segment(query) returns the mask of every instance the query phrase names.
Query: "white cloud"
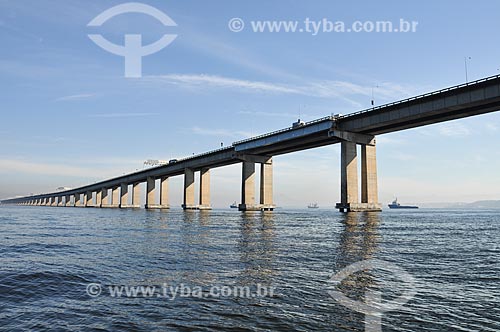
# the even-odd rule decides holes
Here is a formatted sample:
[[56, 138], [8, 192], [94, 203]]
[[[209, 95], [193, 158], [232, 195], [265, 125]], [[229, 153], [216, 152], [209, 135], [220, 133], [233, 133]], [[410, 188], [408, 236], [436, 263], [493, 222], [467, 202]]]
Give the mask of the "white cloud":
[[486, 123], [485, 127], [486, 127], [487, 130], [495, 132], [499, 129], [497, 125], [493, 123]]
[[256, 92], [264, 92], [279, 93], [296, 94], [300, 92], [294, 88], [279, 84], [256, 81], [252, 81], [230, 78], [213, 75], [195, 75], [173, 74], [168, 75], [156, 76], [150, 76], [145, 79], [162, 82], [180, 86], [206, 88], [206, 87], [227, 88], [231, 88]]
[[[299, 95], [322, 98], [339, 99], [343, 100], [357, 107], [362, 105], [353, 98], [361, 96], [371, 99], [372, 91], [372, 86], [356, 84], [355, 83], [332, 80], [317, 80], [308, 82], [304, 84], [296, 84], [246, 80], [215, 75], [195, 74], [167, 74], [169, 75], [151, 76], [144, 77], [145, 81], [157, 83], [164, 83], [184, 88], [203, 90], [218, 88], [229, 89], [253, 93], [288, 94]], [[410, 95], [409, 89], [397, 84], [389, 83], [381, 83], [375, 91], [374, 94], [384, 100], [391, 100], [406, 97]]]
[[123, 118], [138, 117], [142, 117], [155, 116], [160, 114], [158, 113], [100, 113], [102, 114], [97, 114], [89, 115], [89, 117], [96, 118]]
[[108, 176], [114, 173], [109, 171], [99, 171], [93, 168], [87, 168], [69, 165], [46, 163], [41, 163], [12, 159], [0, 159], [0, 172], [9, 173], [7, 172], [22, 173], [40, 175], [70, 176], [73, 177], [89, 177]]
[[252, 136], [250, 132], [240, 131], [233, 131], [222, 129], [211, 129], [196, 127], [194, 127], [190, 130], [195, 134], [211, 136], [228, 137], [239, 138], [243, 138], [241, 137], [247, 138]]
[[445, 123], [447, 124], [443, 124], [439, 125], [438, 130], [439, 134], [443, 136], [450, 137], [460, 137], [469, 136], [471, 133], [469, 128], [468, 128], [464, 125], [460, 123]]
[[57, 98], [56, 101], [73, 101], [86, 99], [91, 98], [95, 96], [94, 94], [76, 94], [74, 95], [70, 95]]

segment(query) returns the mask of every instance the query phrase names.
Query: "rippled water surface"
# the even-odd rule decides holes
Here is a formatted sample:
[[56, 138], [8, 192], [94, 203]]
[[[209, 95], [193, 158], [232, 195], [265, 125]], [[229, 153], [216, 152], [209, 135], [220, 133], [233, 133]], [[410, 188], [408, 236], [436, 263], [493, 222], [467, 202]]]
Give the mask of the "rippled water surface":
[[[378, 214], [355, 214], [343, 215], [332, 210], [279, 210], [271, 214], [245, 214], [233, 211], [184, 212], [180, 210], [161, 211], [2, 206], [0, 213], [0, 329], [7, 331], [27, 330], [44, 331], [364, 331], [364, 315], [342, 306], [328, 294], [330, 276], [353, 263], [371, 258], [387, 261], [405, 270], [415, 278], [416, 295], [401, 308], [383, 315], [383, 331], [500, 331], [500, 211], [446, 211], [442, 210], [388, 211]], [[367, 289], [379, 288], [385, 299], [397, 297], [405, 291], [387, 270], [361, 272], [346, 279], [338, 288], [349, 297], [361, 302]], [[194, 297], [113, 297], [105, 291], [111, 285], [178, 285], [202, 288], [204, 297]], [[212, 286], [248, 286], [253, 290], [257, 284], [275, 288], [273, 296], [238, 297], [205, 296]], [[101, 295], [93, 298], [86, 291], [89, 283], [97, 283], [103, 286]]]

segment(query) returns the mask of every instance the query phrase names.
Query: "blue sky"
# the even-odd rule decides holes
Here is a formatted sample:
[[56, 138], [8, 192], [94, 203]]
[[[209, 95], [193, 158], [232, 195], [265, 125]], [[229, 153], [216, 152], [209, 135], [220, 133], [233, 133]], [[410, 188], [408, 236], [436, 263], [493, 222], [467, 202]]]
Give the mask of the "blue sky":
[[[153, 18], [140, 14], [126, 14], [113, 18], [100, 27], [87, 27], [88, 23], [101, 12], [125, 1], [25, 0], [0, 0], [0, 97], [1, 103], [0, 140], [0, 197], [51, 191], [60, 186], [74, 187], [142, 168], [145, 159], [168, 159], [207, 151], [240, 139], [289, 126], [299, 115], [307, 121], [334, 113], [350, 113], [369, 107], [373, 88], [376, 105], [465, 82], [464, 57], [468, 56], [468, 77], [472, 80], [500, 73], [500, 51], [498, 41], [500, 2], [483, 0], [480, 4], [455, 2], [346, 1], [141, 1], [166, 13], [177, 23], [177, 27], [165, 27]], [[499, 199], [500, 177], [496, 176], [500, 163], [500, 151], [497, 147], [500, 125], [500, 113], [487, 115], [380, 136], [378, 140], [379, 187], [381, 202], [386, 203], [396, 195], [406, 202], [438, 202]], [[323, 206], [333, 206], [339, 196], [339, 146], [330, 146], [275, 158], [275, 201], [282, 206], [304, 206], [312, 200]], [[253, 20], [302, 20], [307, 19], [352, 22], [358, 20], [419, 21], [415, 33], [320, 33], [316, 36], [306, 33], [259, 33], [251, 31], [249, 22]], [[86, 36], [90, 33], [99, 33], [116, 44], [122, 44], [125, 33], [142, 33], [145, 45], [167, 33], [179, 35], [175, 41], [160, 52], [143, 58], [143, 78], [124, 78], [123, 58], [103, 51]], [[239, 169], [238, 165], [212, 170], [212, 187], [214, 206], [224, 206], [239, 199]], [[172, 178], [171, 202], [180, 205], [182, 178]], [[228, 30], [228, 20], [237, 16], [247, 23], [243, 31], [236, 33]]]

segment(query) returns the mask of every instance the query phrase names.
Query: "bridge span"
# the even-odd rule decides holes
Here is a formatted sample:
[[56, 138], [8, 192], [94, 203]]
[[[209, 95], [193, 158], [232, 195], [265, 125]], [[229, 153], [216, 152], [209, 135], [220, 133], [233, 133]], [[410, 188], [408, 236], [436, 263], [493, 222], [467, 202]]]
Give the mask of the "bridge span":
[[[376, 135], [383, 134], [496, 111], [500, 109], [500, 75], [498, 75], [372, 108], [343, 116], [329, 116], [296, 126], [235, 142], [230, 146], [181, 159], [176, 162], [139, 171], [70, 190], [1, 200], [1, 204], [12, 204], [38, 206], [53, 206], [138, 208], [141, 200], [139, 187], [140, 183], [146, 183], [146, 209], [169, 209], [168, 179], [180, 175], [184, 176], [183, 209], [210, 209], [210, 169], [238, 163], [242, 163], [241, 198], [239, 211], [265, 211], [274, 209], [273, 194], [273, 156], [337, 143], [341, 143], [341, 201], [335, 205], [341, 212], [360, 211], [381, 211], [381, 205], [378, 200], [376, 149]], [[260, 164], [260, 193], [258, 203], [255, 192], [256, 164]], [[361, 195], [359, 195], [357, 144], [361, 146]], [[200, 172], [199, 197], [195, 200], [195, 172]], [[159, 202], [155, 201], [157, 188], [160, 194]]]

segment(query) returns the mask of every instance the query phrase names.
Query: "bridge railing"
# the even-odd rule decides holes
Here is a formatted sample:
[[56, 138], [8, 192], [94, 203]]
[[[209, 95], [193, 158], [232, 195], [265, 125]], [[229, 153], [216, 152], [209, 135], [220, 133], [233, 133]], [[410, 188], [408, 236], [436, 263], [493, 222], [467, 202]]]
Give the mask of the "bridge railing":
[[240, 144], [249, 142], [255, 140], [271, 136], [284, 132], [310, 125], [321, 122], [329, 120], [333, 120], [335, 118], [332, 116], [329, 116], [317, 119], [307, 122], [302, 126], [296, 128], [290, 127], [289, 127], [275, 131], [252, 137], [238, 141], [232, 143], [232, 147]]
[[472, 82], [464, 83], [454, 86], [438, 90], [420, 95], [401, 100], [394, 102], [389, 103], [366, 109], [356, 112], [344, 115], [339, 117], [340, 119], [354, 116], [374, 111], [391, 106], [397, 105], [411, 101], [420, 99], [441, 93], [450, 91], [458, 89], [469, 86], [472, 86], [483, 82], [492, 80], [500, 78], [500, 74], [492, 76], [473, 81]]

